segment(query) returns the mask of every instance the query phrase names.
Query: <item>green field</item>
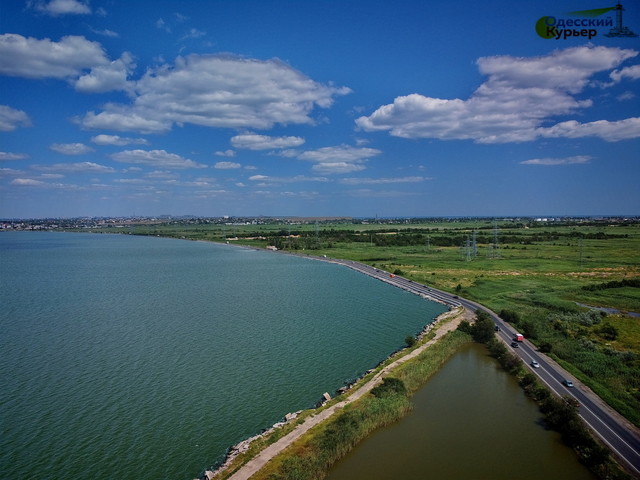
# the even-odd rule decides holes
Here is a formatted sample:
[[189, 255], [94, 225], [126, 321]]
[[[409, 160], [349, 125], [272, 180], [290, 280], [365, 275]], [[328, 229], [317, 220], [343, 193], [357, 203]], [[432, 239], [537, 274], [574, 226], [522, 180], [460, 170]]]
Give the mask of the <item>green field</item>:
[[[505, 310], [516, 327], [538, 346], [549, 353], [631, 421], [640, 426], [640, 318], [628, 316], [623, 312], [640, 312], [640, 219], [577, 219], [560, 222], [548, 222], [525, 219], [494, 221], [490, 219], [434, 220], [418, 219], [395, 221], [262, 221], [255, 223], [194, 220], [150, 225], [130, 225], [118, 228], [105, 228], [101, 231], [166, 236], [265, 247], [269, 245], [299, 253], [356, 260], [459, 295], [476, 301], [498, 312]], [[590, 313], [589, 309], [578, 304], [617, 309], [623, 314]]]

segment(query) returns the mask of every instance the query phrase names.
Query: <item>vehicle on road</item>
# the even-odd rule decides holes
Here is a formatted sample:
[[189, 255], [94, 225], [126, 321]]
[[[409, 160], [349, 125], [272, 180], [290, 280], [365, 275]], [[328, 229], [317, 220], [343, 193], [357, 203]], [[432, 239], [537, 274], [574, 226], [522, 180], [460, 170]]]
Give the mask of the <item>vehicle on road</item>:
[[511, 343], [511, 346], [514, 348], [519, 348], [519, 344], [518, 343], [514, 341], [514, 342]]
[[534, 360], [535, 361], [532, 361], [530, 365], [534, 368], [539, 368], [540, 366], [538, 362]]
[[563, 385], [564, 385], [568, 388], [572, 388], [574, 387], [574, 383], [573, 385], [572, 381], [566, 379], [562, 381]]
[[500, 327], [498, 327], [500, 326], [496, 324], [495, 327], [495, 331], [501, 331]]
[[519, 333], [515, 333], [514, 338], [514, 340], [518, 342], [522, 342], [524, 340], [524, 336], [523, 335]]

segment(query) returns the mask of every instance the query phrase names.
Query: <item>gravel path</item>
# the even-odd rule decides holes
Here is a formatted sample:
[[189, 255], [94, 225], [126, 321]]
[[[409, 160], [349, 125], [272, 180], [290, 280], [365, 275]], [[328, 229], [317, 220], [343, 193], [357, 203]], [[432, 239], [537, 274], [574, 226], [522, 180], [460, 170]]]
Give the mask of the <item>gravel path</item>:
[[[396, 367], [412, 358], [414, 358], [449, 332], [456, 329], [461, 321], [465, 319], [469, 320], [474, 317], [473, 313], [466, 310], [457, 309], [443, 314], [438, 320], [439, 327], [435, 330], [435, 337], [406, 355], [388, 365], [378, 372], [374, 377], [351, 394], [348, 398], [306, 419], [291, 432], [263, 450], [255, 457], [244, 465], [228, 479], [233, 480], [247, 480], [259, 470], [268, 462], [312, 428], [327, 419], [350, 403], [360, 398], [381, 382], [383, 377]], [[454, 319], [446, 321], [452, 317]]]

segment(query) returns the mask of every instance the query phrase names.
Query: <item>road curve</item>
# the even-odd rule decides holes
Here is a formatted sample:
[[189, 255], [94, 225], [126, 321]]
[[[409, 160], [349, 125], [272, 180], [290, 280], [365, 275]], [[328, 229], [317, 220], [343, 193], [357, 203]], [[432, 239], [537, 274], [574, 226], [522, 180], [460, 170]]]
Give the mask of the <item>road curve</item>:
[[[640, 478], [640, 431], [623, 417], [607, 405], [594, 393], [550, 358], [537, 350], [535, 346], [525, 339], [513, 351], [541, 380], [551, 391], [560, 396], [567, 395], [576, 399], [579, 403], [579, 415], [590, 429], [608, 446], [620, 463], [626, 467], [636, 478]], [[513, 341], [516, 331], [493, 311], [475, 302], [413, 281], [380, 269], [354, 261], [306, 255], [299, 255], [304, 257], [342, 265], [392, 285], [453, 307], [462, 306], [470, 311], [483, 310], [488, 313], [499, 328], [498, 337], [510, 346]], [[562, 383], [568, 379], [576, 386], [570, 389]], [[533, 368], [530, 364], [534, 361], [538, 362], [540, 368]]]

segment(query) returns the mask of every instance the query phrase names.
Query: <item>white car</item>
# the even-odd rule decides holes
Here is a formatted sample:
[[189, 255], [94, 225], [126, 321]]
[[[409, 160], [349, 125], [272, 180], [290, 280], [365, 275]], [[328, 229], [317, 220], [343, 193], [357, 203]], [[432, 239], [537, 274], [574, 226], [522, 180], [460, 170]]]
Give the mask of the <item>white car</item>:
[[535, 361], [532, 361], [530, 365], [534, 368], [539, 368], [540, 366], [538, 362], [534, 360]]

